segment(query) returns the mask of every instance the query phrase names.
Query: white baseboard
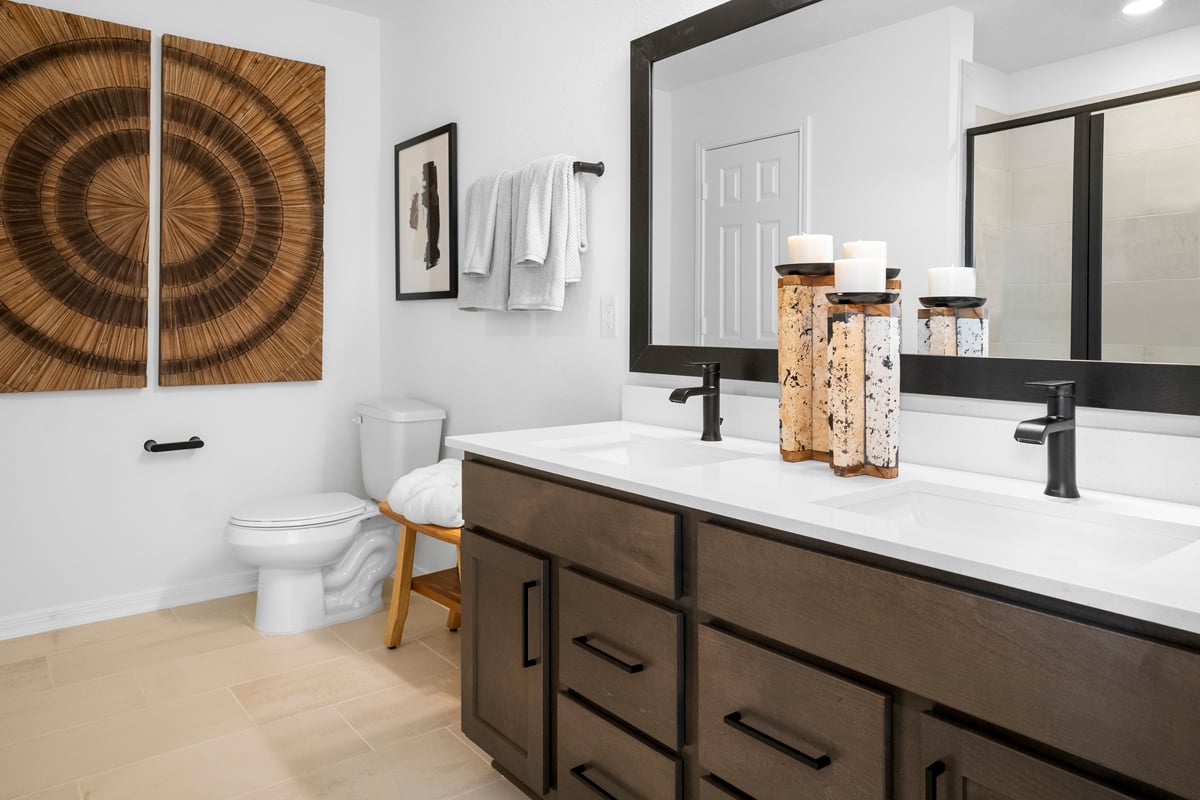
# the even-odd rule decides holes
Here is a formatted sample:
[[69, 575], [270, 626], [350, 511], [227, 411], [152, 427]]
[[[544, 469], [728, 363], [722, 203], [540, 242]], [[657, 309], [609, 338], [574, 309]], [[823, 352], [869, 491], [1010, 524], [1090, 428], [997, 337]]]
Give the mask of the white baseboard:
[[12, 638], [179, 606], [254, 591], [257, 586], [257, 569], [247, 572], [186, 584], [87, 602], [50, 608], [27, 614], [0, 617], [0, 640]]

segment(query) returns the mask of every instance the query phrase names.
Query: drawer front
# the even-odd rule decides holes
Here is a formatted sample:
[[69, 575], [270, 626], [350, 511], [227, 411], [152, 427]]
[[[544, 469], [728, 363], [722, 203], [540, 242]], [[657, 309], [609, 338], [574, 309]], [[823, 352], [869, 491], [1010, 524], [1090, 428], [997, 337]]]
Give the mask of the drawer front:
[[669, 599], [682, 595], [680, 562], [680, 523], [677, 515], [471, 461], [463, 463], [464, 516], [469, 525], [483, 528], [585, 566]]
[[1200, 655], [934, 583], [703, 523], [698, 530], [697, 596], [700, 610], [1025, 736], [1183, 796], [1200, 798], [1200, 773], [1194, 761], [1200, 730], [1195, 691], [1200, 684]]
[[699, 630], [699, 759], [702, 768], [754, 798], [836, 797], [851, 800], [880, 800], [888, 795], [889, 735], [889, 696], [816, 669], [796, 660], [703, 625]]
[[557, 701], [558, 721], [557, 795], [560, 800], [596, 800], [605, 796], [621, 800], [677, 800], [682, 797], [681, 762], [650, 747], [561, 693]]
[[568, 569], [558, 569], [558, 632], [559, 680], [564, 685], [675, 751], [681, 747], [681, 666], [682, 614], [636, 597]]
[[711, 774], [706, 774], [701, 777], [698, 795], [699, 800], [754, 800], [756, 799]]

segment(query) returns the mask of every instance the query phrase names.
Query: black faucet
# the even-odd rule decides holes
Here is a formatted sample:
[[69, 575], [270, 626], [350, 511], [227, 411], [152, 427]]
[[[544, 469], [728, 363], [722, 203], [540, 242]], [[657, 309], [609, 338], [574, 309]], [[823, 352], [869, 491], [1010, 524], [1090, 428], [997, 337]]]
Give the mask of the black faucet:
[[1013, 437], [1020, 442], [1047, 446], [1048, 468], [1045, 494], [1062, 498], [1080, 498], [1076, 483], [1075, 454], [1075, 382], [1061, 380], [1029, 381], [1025, 385], [1043, 387], [1047, 390], [1047, 416], [1019, 422]]
[[684, 362], [689, 366], [700, 366], [702, 370], [702, 386], [676, 389], [672, 391], [669, 398], [671, 402], [684, 403], [692, 396], [703, 396], [703, 424], [702, 441], [721, 441], [720, 424], [721, 424], [719, 395], [720, 387], [720, 362]]

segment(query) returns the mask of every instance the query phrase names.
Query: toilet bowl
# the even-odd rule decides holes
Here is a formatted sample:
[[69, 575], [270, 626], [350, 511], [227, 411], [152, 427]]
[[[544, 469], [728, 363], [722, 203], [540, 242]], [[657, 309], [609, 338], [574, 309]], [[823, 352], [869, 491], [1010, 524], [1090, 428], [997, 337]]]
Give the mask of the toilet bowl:
[[[259, 568], [255, 627], [267, 634], [297, 633], [366, 616], [382, 608], [381, 583], [394, 571], [396, 554], [396, 524], [379, 513], [377, 503], [345, 492], [326, 492], [283, 497], [249, 504], [233, 511], [226, 527], [225, 539], [237, 558]], [[364, 482], [371, 495], [383, 498], [397, 479], [413, 469], [437, 462], [444, 410], [408, 398], [359, 404], [355, 421], [360, 423]]]
[[259, 568], [257, 603], [255, 622], [260, 631], [270, 634], [296, 633], [354, 619], [376, 612], [381, 606], [381, 582], [394, 571], [396, 542], [392, 524], [365, 501], [347, 493], [336, 492], [279, 498], [238, 509], [231, 517], [226, 530], [226, 540], [238, 558]]

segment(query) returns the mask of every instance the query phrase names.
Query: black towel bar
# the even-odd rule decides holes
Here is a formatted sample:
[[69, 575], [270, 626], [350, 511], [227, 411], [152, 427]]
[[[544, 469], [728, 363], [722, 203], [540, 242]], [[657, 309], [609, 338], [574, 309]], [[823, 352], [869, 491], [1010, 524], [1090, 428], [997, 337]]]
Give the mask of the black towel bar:
[[593, 174], [597, 176], [602, 176], [605, 170], [605, 166], [603, 162], [591, 162], [575, 161], [573, 165], [574, 172], [578, 173], [583, 172]]
[[162, 452], [197, 449], [204, 447], [204, 442], [200, 437], [194, 436], [186, 441], [163, 443], [159, 443], [152, 439], [145, 440], [143, 447], [146, 451], [155, 453]]

